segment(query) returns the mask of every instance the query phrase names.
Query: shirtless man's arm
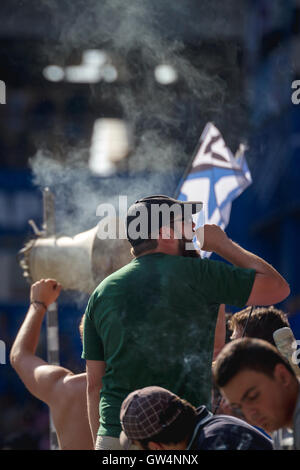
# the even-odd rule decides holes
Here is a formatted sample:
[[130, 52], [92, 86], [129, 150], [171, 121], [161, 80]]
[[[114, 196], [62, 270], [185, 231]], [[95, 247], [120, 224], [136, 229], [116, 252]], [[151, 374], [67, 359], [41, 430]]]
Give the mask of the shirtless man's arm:
[[[86, 374], [75, 375], [69, 370], [60, 366], [52, 365], [35, 355], [39, 339], [42, 323], [48, 306], [56, 300], [60, 293], [62, 287], [54, 280], [48, 279], [39, 281], [32, 285], [30, 295], [31, 303], [22, 325], [18, 332], [10, 353], [10, 360], [11, 364], [31, 394], [45, 403], [50, 407], [57, 432], [60, 446], [64, 448], [76, 448], [76, 442], [80, 443], [79, 449], [93, 449], [92, 440], [89, 432], [86, 408]], [[72, 409], [69, 405], [73, 402], [78, 399], [77, 415], [72, 420]], [[82, 436], [75, 436], [76, 429], [82, 429]]]

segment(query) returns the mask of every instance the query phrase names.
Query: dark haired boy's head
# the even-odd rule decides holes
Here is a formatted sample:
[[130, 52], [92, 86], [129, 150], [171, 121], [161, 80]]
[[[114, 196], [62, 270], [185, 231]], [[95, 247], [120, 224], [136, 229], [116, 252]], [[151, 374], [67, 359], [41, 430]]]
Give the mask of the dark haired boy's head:
[[250, 306], [232, 315], [228, 322], [228, 326], [232, 333], [231, 339], [236, 339], [242, 336], [245, 326], [247, 325], [244, 335], [246, 337], [259, 338], [267, 341], [275, 346], [275, 343], [273, 337], [273, 332], [284, 327], [290, 327], [287, 316], [283, 311], [278, 309], [273, 306], [267, 307], [258, 307], [252, 310], [251, 315], [249, 316], [251, 308]]
[[273, 345], [263, 340], [251, 338], [242, 338], [231, 342], [226, 345], [216, 359], [213, 369], [214, 379], [221, 392], [229, 402], [232, 408], [241, 410], [249, 423], [260, 427], [271, 433], [279, 428], [291, 426], [293, 414], [297, 399], [299, 385], [293, 370], [288, 362]]

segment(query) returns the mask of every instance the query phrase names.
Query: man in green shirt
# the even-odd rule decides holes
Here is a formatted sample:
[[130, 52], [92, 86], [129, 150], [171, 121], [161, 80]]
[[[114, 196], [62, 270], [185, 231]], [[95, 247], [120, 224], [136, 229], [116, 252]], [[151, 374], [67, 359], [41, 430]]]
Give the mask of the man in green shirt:
[[[164, 387], [195, 405], [209, 405], [211, 392], [211, 368], [215, 325], [220, 303], [239, 306], [277, 303], [289, 295], [289, 287], [279, 273], [262, 259], [243, 249], [229, 239], [219, 227], [214, 225], [205, 225], [203, 250], [214, 251], [232, 264], [200, 258], [198, 251], [186, 251], [186, 244], [192, 242], [194, 225], [191, 217], [186, 217], [186, 212], [195, 213], [199, 207], [196, 203], [177, 201], [165, 196], [151, 196], [138, 201], [129, 208], [127, 216], [127, 235], [132, 247], [133, 260], [128, 264], [102, 281], [89, 300], [85, 315], [83, 351], [82, 357], [86, 359], [88, 415], [96, 449], [108, 450], [119, 449], [119, 435], [121, 431], [119, 417], [122, 401], [133, 390], [153, 385]], [[153, 209], [161, 209], [163, 205], [171, 208], [169, 220]], [[153, 213], [160, 214], [156, 222]], [[146, 219], [140, 218], [141, 214], [146, 215]]]

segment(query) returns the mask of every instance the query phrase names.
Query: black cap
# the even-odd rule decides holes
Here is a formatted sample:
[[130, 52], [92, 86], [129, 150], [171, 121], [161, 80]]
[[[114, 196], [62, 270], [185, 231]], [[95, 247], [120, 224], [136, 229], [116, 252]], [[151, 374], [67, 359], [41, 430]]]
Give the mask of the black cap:
[[[177, 216], [183, 219], [186, 214], [191, 215], [199, 212], [202, 208], [202, 202], [198, 201], [183, 201], [172, 198], [165, 195], [153, 195], [138, 200], [128, 209], [126, 221], [127, 237], [132, 246], [136, 246], [145, 240], [153, 238], [157, 238], [159, 228], [168, 224], [169, 221], [177, 218]], [[165, 219], [164, 217], [163, 208], [170, 208]], [[134, 221], [138, 222], [134, 225], [137, 229], [133, 234], [132, 223]]]

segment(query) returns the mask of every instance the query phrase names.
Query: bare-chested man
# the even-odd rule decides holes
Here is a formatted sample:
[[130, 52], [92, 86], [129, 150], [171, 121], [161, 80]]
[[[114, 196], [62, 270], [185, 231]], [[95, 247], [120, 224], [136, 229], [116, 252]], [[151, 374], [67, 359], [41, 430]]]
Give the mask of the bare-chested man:
[[86, 373], [76, 374], [63, 367], [49, 364], [35, 355], [39, 339], [42, 323], [48, 306], [56, 300], [60, 293], [61, 287], [55, 280], [47, 279], [42, 279], [31, 286], [30, 299], [30, 307], [15, 340], [10, 353], [10, 360], [11, 364], [31, 394], [45, 403], [49, 406], [57, 433], [60, 450], [93, 450], [93, 443], [87, 415], [86, 390]]

